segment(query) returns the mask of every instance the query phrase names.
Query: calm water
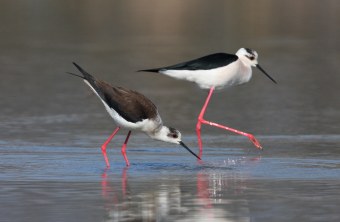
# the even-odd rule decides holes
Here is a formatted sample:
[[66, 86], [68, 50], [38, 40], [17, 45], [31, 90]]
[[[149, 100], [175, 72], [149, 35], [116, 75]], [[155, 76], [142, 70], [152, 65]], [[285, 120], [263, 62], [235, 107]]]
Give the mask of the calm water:
[[[340, 190], [340, 77], [339, 73], [340, 45], [340, 4], [338, 0], [312, 1], [205, 1], [195, 0], [162, 2], [153, 0], [125, 1], [18, 1], [0, 2], [0, 130], [0, 221], [220, 221], [339, 221]], [[66, 75], [67, 71], [76, 72], [71, 62], [75, 61], [101, 79], [140, 91], [152, 99], [157, 105], [165, 123], [181, 130], [184, 142], [197, 152], [197, 143], [194, 129], [196, 118], [207, 94], [192, 83], [175, 80], [158, 74], [134, 72], [138, 70], [172, 64], [216, 52], [235, 52], [241, 47], [249, 47], [258, 51], [260, 63], [280, 84], [276, 85], [255, 69], [251, 83], [214, 94], [206, 115], [207, 119], [255, 134], [265, 148], [262, 152], [257, 151], [247, 139], [205, 125], [202, 130], [204, 149], [203, 162], [198, 162], [182, 148], [152, 140], [139, 133], [133, 133], [128, 145], [128, 156], [132, 165], [126, 169], [119, 149], [124, 140], [126, 131], [122, 130], [110, 145], [109, 156], [112, 167], [106, 170], [99, 147], [114, 128], [112, 121], [99, 102], [79, 79]]]

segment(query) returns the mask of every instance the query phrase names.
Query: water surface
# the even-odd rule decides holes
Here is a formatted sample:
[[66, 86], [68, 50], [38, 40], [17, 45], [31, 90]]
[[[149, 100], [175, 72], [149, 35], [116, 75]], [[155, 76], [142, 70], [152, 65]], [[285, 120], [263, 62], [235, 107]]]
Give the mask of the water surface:
[[[130, 1], [35, 1], [1, 1], [0, 6], [0, 96], [0, 216], [0, 221], [238, 221], [339, 221], [340, 155], [339, 51], [340, 30], [338, 26], [340, 6], [338, 1], [245, 1], [176, 1], [162, 2], [150, 0]], [[115, 127], [100, 103], [80, 80], [64, 73], [76, 71], [71, 62], [76, 62], [98, 77], [111, 83], [140, 91], [157, 104], [165, 124], [178, 128], [182, 132], [184, 142], [198, 153], [194, 127], [196, 119], [207, 93], [191, 83], [152, 73], [137, 73], [136, 70], [169, 65], [216, 52], [235, 52], [241, 47], [254, 48], [259, 54], [260, 65], [280, 83], [276, 86], [256, 69], [249, 84], [223, 90], [214, 94], [206, 114], [206, 119], [252, 133], [258, 138], [265, 149], [261, 153], [245, 138], [204, 125], [202, 131], [204, 152], [202, 162], [198, 162], [181, 147], [152, 140], [137, 132], [132, 134], [127, 151], [131, 166], [127, 169], [119, 150], [127, 132], [122, 130], [109, 146], [110, 169], [106, 169], [99, 147]]]

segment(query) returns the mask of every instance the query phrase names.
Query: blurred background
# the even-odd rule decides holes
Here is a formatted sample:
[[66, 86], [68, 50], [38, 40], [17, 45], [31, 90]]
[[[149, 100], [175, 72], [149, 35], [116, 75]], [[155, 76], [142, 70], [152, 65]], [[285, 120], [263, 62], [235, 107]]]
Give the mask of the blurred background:
[[[63, 1], [43, 0], [17, 1], [0, 1], [0, 77], [0, 121], [1, 127], [0, 140], [9, 141], [16, 139], [56, 142], [70, 132], [77, 134], [92, 133], [108, 135], [114, 127], [110, 118], [101, 105], [81, 81], [64, 73], [76, 71], [71, 62], [75, 61], [97, 77], [113, 84], [137, 90], [149, 97], [158, 107], [165, 123], [178, 128], [186, 134], [193, 135], [197, 116], [207, 94], [193, 83], [176, 80], [156, 73], [139, 73], [135, 70], [169, 65], [217, 52], [235, 53], [240, 47], [248, 47], [258, 51], [260, 64], [279, 82], [277, 86], [257, 70], [253, 70], [253, 78], [248, 84], [228, 89], [214, 95], [206, 115], [208, 119], [259, 135], [338, 134], [340, 125], [339, 103], [340, 83], [339, 67], [340, 31], [338, 24], [340, 13], [340, 3], [336, 0], [286, 1], [282, 2], [266, 0], [254, 1], [216, 1], [212, 2], [194, 0], [182, 1], [157, 1], [153, 0], [127, 1]], [[208, 134], [224, 134], [219, 130], [205, 126], [204, 132]]]
[[[247, 221], [340, 221], [339, 209], [340, 165], [340, 72], [340, 0], [287, 0], [283, 1], [255, 0], [184, 0], [159, 1], [155, 0], [29, 0], [1, 0], [0, 5], [0, 136], [0, 221]], [[121, 130], [109, 146], [110, 169], [106, 169], [99, 147], [116, 127], [98, 99], [79, 78], [66, 74], [66, 72], [78, 72], [71, 62], [76, 62], [93, 75], [116, 86], [122, 86], [142, 92], [156, 104], [165, 124], [179, 129], [183, 135], [183, 140], [194, 152], [198, 151], [195, 133], [196, 120], [208, 92], [200, 89], [193, 83], [174, 79], [160, 74], [136, 72], [136, 70], [167, 66], [217, 52], [235, 53], [242, 46], [258, 51], [260, 64], [279, 84], [274, 84], [258, 70], [253, 69], [253, 78], [249, 83], [214, 93], [206, 114], [206, 119], [254, 134], [265, 148], [263, 152], [257, 152], [248, 139], [207, 126], [202, 126], [203, 162], [197, 163], [193, 157], [177, 146], [152, 140], [142, 133], [133, 133], [127, 149], [131, 167], [127, 169], [119, 149], [125, 138], [126, 130]]]

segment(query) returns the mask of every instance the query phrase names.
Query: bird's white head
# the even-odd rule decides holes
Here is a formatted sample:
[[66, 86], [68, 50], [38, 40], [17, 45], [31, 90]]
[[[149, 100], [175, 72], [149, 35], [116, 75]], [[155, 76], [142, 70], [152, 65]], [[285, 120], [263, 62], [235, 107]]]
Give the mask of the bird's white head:
[[240, 59], [242, 62], [250, 66], [256, 67], [256, 66], [258, 63], [258, 55], [256, 51], [248, 48], [240, 48], [236, 53], [236, 54]]
[[163, 126], [162, 126], [160, 130], [156, 131], [153, 135], [150, 135], [152, 138], [166, 142], [178, 144], [180, 144], [181, 140], [181, 133], [176, 129], [171, 127]]
[[185, 148], [187, 150], [192, 154], [199, 159], [201, 158], [199, 157], [184, 144], [181, 139], [181, 132], [176, 129], [171, 127], [163, 126], [162, 126], [160, 130], [157, 131], [152, 134], [150, 134], [148, 135], [154, 139], [159, 140], [166, 142], [178, 144]]
[[256, 51], [248, 48], [240, 48], [236, 53], [236, 54], [241, 61], [246, 65], [254, 67], [256, 67], [271, 80], [275, 83], [278, 83], [259, 65], [258, 60], [258, 55]]

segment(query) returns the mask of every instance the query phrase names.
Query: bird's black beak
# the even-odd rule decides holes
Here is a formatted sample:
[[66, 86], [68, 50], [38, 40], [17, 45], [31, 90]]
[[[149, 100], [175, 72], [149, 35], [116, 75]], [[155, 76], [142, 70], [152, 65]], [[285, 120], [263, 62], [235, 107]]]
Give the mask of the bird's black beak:
[[181, 141], [178, 143], [182, 146], [197, 158], [200, 160], [202, 159], [198, 156], [192, 151]]
[[261, 71], [271, 80], [276, 84], [278, 83], [263, 69], [258, 63], [256, 66], [260, 71]]

